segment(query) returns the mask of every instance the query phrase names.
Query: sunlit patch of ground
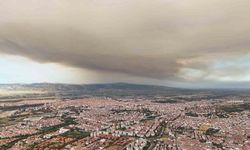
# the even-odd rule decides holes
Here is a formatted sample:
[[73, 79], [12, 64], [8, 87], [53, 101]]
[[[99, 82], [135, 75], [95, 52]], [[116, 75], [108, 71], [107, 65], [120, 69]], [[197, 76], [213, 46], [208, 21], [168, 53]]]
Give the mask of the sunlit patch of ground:
[[17, 111], [3, 111], [5, 112], [0, 112], [0, 118], [3, 118], [8, 117], [15, 113]]
[[33, 94], [42, 94], [47, 93], [45, 91], [41, 91], [31, 90], [6, 90], [0, 89], [0, 96], [7, 96], [18, 95]]

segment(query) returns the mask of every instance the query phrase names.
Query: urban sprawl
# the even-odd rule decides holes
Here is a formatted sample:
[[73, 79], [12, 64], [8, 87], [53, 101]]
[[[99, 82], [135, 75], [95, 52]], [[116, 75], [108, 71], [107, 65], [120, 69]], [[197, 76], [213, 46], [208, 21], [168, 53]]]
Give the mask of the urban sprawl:
[[48, 150], [52, 149], [79, 150], [96, 150], [100, 149], [111, 150], [210, 150], [224, 149], [241, 150], [250, 150], [250, 125], [249, 98], [241, 99], [235, 98], [210, 100], [206, 99], [197, 101], [175, 102], [154, 101], [147, 98], [120, 98], [98, 97], [89, 97], [70, 100], [71, 99], [57, 100], [23, 100], [15, 102], [0, 102], [0, 149], [25, 150]]

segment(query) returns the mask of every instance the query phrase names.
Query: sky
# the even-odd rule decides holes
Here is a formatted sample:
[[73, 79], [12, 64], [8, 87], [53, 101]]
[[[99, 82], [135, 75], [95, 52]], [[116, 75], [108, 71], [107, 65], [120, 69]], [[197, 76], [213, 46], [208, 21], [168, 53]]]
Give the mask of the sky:
[[236, 87], [250, 87], [250, 40], [250, 0], [184, 0], [180, 1], [172, 0], [73, 0], [23, 0], [0, 0], [0, 83], [29, 83], [38, 82], [71, 83], [77, 84], [88, 83], [125, 82], [153, 84], [182, 87], [221, 87], [225, 88]]

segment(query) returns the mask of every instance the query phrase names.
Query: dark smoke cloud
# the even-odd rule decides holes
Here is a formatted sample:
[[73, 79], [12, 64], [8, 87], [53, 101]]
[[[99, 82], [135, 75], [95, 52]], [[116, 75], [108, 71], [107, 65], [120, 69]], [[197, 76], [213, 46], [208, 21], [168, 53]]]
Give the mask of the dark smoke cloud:
[[[128, 74], [129, 76], [146, 77], [157, 79], [178, 80], [215, 80], [227, 74], [229, 79], [240, 76], [236, 73], [246, 69], [250, 66], [245, 64], [245, 67], [239, 67], [239, 59], [250, 52], [250, 32], [249, 28], [250, 24], [250, 1], [246, 0], [209, 0], [205, 1], [197, 0], [185, 0], [181, 1], [169, 0], [125, 0], [123, 1], [111, 0], [104, 1], [100, 0], [27, 0], [22, 1], [18, 0], [0, 0], [0, 52], [15, 55], [21, 55], [43, 63], [50, 62], [54, 62], [66, 65], [98, 71], [99, 73], [104, 72]], [[229, 62], [235, 62], [233, 65], [220, 68], [213, 67], [220, 63]], [[241, 76], [248, 76], [250, 72], [244, 71]], [[224, 60], [219, 63], [219, 59]]]

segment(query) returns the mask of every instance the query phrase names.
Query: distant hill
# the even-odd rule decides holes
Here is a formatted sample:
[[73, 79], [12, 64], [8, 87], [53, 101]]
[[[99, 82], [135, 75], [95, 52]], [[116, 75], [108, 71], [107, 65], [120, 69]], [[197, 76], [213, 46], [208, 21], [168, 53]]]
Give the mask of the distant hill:
[[197, 99], [211, 97], [216, 98], [227, 95], [238, 95], [239, 93], [242, 95], [250, 91], [243, 91], [219, 90], [195, 90], [176, 88], [168, 87], [164, 86], [148, 85], [139, 84], [121, 83], [92, 84], [84, 84], [80, 85], [74, 84], [63, 84], [41, 83], [35, 83], [33, 84], [0, 84], [0, 99], [7, 99], [30, 98], [58, 97], [67, 98], [76, 98], [88, 96], [97, 96], [120, 97], [132, 97], [136, 96], [136, 97], [140, 96], [149, 97], [163, 97], [176, 96], [181, 98], [183, 97], [191, 99]]
[[44, 83], [35, 83], [31, 84], [0, 84], [0, 89], [17, 90], [29, 89], [36, 90], [49, 90], [47, 91], [54, 90], [58, 91], [77, 90], [121, 90], [137, 90], [141, 91], [146, 90], [156, 90], [160, 91], [171, 90], [178, 90], [178, 88], [167, 87], [165, 86], [148, 85], [138, 84], [120, 83], [116, 83], [96, 84], [84, 84], [80, 85], [76, 84], [62, 84]]
[[[23, 92], [25, 96], [29, 95], [33, 95], [32, 92], [41, 94], [41, 92], [43, 96], [50, 96], [57, 95], [65, 97], [69, 96], [73, 96], [73, 97], [90, 95], [93, 96], [137, 96], [144, 95], [148, 96], [153, 95], [171, 95], [176, 94], [182, 91], [183, 92], [188, 90], [186, 90], [175, 88], [162, 86], [148, 85], [136, 84], [122, 83], [118, 83], [96, 84], [85, 84], [81, 85], [71, 84], [63, 84], [41, 83], [35, 83], [33, 84], [0, 84], [0, 91], [11, 92], [15, 92], [19, 94], [19, 96], [23, 96], [22, 93]], [[1, 94], [0, 92], [0, 96], [1, 98]], [[21, 92], [16, 92], [19, 91]]]

